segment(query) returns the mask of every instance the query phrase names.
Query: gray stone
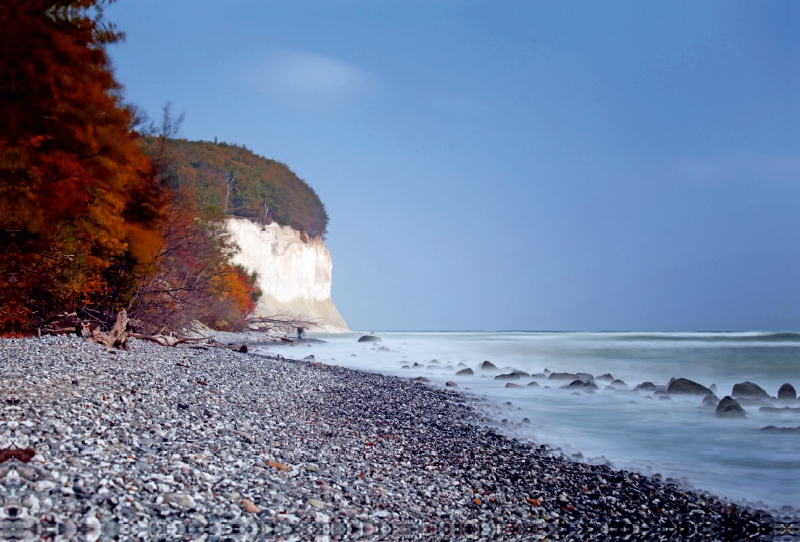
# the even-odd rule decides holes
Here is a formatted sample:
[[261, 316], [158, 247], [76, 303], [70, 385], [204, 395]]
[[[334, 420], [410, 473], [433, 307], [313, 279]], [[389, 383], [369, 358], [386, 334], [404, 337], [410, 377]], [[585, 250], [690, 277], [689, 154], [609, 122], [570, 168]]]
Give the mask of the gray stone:
[[796, 400], [797, 396], [795, 388], [789, 383], [784, 383], [780, 388], [777, 395], [777, 398], [782, 401], [787, 400], [791, 401]]
[[357, 342], [373, 343], [377, 343], [382, 342], [381, 338], [374, 335], [364, 335], [359, 338]]
[[484, 371], [499, 371], [498, 367], [491, 362], [489, 361], [485, 361], [481, 363], [480, 369]]
[[473, 375], [474, 373], [473, 369], [469, 368], [465, 368], [458, 371], [456, 373], [457, 376], [462, 376]]
[[567, 380], [571, 382], [579, 378], [577, 375], [572, 373], [562, 373], [554, 372], [548, 375], [548, 380]]
[[719, 403], [716, 408], [715, 414], [719, 417], [732, 418], [743, 418], [746, 416], [746, 412], [739, 404], [736, 400], [729, 396], [725, 396]]
[[681, 394], [702, 395], [704, 396], [712, 393], [710, 389], [686, 378], [678, 378], [676, 379], [671, 379], [667, 389], [668, 393], [672, 395], [675, 394], [679, 395]]
[[768, 393], [762, 388], [756, 384], [749, 381], [735, 384], [733, 387], [731, 396], [735, 398], [760, 399], [769, 399], [770, 397]]
[[180, 508], [185, 509], [189, 509], [194, 507], [195, 503], [194, 499], [190, 496], [186, 494], [182, 493], [166, 493], [162, 495], [164, 505], [165, 504], [170, 505], [174, 505]]
[[597, 387], [596, 383], [593, 380], [589, 381], [585, 381], [580, 379], [576, 379], [569, 384], [561, 387], [564, 389], [596, 389]]

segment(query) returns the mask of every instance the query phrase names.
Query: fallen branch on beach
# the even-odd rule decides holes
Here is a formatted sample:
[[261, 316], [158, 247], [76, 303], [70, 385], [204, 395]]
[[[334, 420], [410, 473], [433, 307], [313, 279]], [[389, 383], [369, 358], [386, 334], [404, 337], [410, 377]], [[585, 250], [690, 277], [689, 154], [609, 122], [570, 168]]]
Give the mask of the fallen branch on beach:
[[91, 340], [98, 343], [102, 344], [108, 348], [129, 349], [127, 342], [128, 335], [127, 330], [129, 320], [125, 309], [118, 311], [115, 323], [111, 330], [107, 332], [103, 332], [98, 329], [92, 330]]
[[283, 312], [278, 312], [277, 314], [246, 319], [247, 324], [251, 327], [251, 331], [293, 333], [299, 330], [307, 330], [316, 327], [321, 327], [323, 321], [319, 319], [309, 319], [301, 316]]

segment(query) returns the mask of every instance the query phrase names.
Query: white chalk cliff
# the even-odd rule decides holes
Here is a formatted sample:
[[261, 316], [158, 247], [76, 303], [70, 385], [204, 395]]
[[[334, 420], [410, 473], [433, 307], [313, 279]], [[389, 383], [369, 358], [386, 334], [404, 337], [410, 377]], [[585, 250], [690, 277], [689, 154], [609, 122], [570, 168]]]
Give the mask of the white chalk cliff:
[[227, 220], [227, 229], [241, 250], [233, 259], [235, 263], [258, 273], [258, 284], [264, 293], [256, 308], [255, 316], [271, 316], [281, 313], [319, 322], [319, 326], [313, 331], [349, 332], [346, 323], [331, 300], [332, 272], [332, 261], [329, 252], [322, 239], [318, 238], [303, 241], [299, 232], [288, 226], [281, 226], [276, 223], [266, 225], [256, 224], [246, 219], [231, 218]]

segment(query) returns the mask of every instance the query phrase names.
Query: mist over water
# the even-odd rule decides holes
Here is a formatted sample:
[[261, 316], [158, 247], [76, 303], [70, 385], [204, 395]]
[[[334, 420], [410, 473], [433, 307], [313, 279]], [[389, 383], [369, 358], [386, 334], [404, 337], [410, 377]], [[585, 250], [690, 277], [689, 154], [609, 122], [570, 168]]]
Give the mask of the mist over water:
[[[666, 385], [671, 377], [685, 377], [707, 386], [716, 383], [719, 398], [730, 394], [733, 384], [751, 380], [773, 396], [785, 381], [800, 389], [800, 333], [482, 333], [392, 332], [378, 334], [382, 343], [357, 343], [359, 334], [318, 335], [326, 344], [269, 347], [270, 352], [297, 359], [313, 354], [318, 361], [406, 377], [426, 376], [434, 386], [454, 380], [462, 391], [489, 399], [486, 414], [496, 420], [508, 419], [500, 429], [523, 440], [558, 447], [564, 454], [588, 462], [611, 462], [615, 467], [674, 478], [697, 489], [765, 508], [797, 507], [800, 502], [800, 431], [763, 431], [763, 426], [800, 427], [800, 413], [761, 413], [758, 405], [741, 402], [748, 415], [746, 419], [721, 419], [714, 416], [714, 408], [701, 406], [702, 396], [675, 396], [663, 401], [650, 392], [614, 391], [601, 382], [595, 394], [559, 388], [569, 382], [535, 378], [541, 387], [505, 388], [506, 381], [493, 379], [498, 373], [481, 372], [478, 365], [487, 359], [501, 369], [512, 368], [534, 374], [544, 371], [589, 373], [597, 377], [608, 372], [631, 388], [645, 381]], [[461, 362], [475, 370], [475, 376], [454, 376]], [[424, 367], [407, 369], [400, 368], [417, 362]], [[525, 386], [532, 378], [512, 381]]]

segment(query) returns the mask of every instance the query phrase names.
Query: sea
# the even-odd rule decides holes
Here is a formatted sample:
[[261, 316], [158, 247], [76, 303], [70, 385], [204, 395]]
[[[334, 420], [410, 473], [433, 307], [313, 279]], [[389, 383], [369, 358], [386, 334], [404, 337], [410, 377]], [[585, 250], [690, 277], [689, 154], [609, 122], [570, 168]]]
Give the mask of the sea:
[[[434, 386], [444, 386], [448, 380], [457, 383], [458, 390], [487, 400], [479, 402], [491, 425], [517, 439], [549, 447], [553, 453], [580, 461], [635, 471], [756, 508], [794, 514], [800, 509], [800, 408], [776, 413], [761, 411], [759, 404], [742, 404], [747, 413], [746, 419], [722, 419], [714, 415], [714, 407], [702, 406], [702, 396], [675, 396], [663, 400], [649, 392], [632, 391], [636, 385], [646, 381], [665, 386], [672, 377], [689, 379], [709, 387], [714, 383], [719, 398], [730, 395], [734, 383], [753, 381], [774, 397], [782, 384], [788, 382], [800, 391], [800, 333], [633, 333], [479, 332], [376, 332], [381, 342], [357, 342], [364, 333], [308, 335], [325, 342], [262, 348], [261, 353], [279, 354], [299, 360], [309, 355], [325, 363], [408, 378], [423, 376]], [[599, 390], [591, 393], [560, 388], [568, 383], [538, 377], [513, 380], [523, 388], [506, 388], [506, 381], [493, 378], [500, 373], [479, 370], [483, 361], [490, 361], [505, 373], [513, 369], [533, 374], [546, 372], [588, 373], [597, 377], [608, 372], [631, 389], [613, 389], [598, 381]], [[465, 366], [473, 368], [474, 376], [455, 376]], [[526, 386], [533, 379], [540, 386]]]

